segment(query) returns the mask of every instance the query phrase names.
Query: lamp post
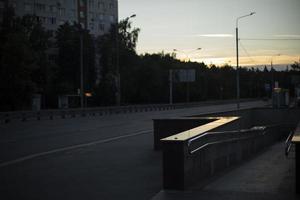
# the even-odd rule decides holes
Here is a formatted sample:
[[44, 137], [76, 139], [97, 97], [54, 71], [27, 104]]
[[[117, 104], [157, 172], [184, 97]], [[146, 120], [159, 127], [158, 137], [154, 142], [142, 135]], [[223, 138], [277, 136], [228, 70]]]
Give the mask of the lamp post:
[[274, 57], [279, 56], [282, 54], [277, 54], [272, 56], [271, 57], [271, 61], [270, 66], [271, 64], [272, 78], [272, 91], [275, 87], [275, 81], [274, 78], [275, 80], [274, 75], [273, 60]]
[[83, 59], [83, 30], [81, 30], [80, 37], [80, 100], [81, 108], [85, 107], [84, 106], [84, 77], [83, 72], [84, 74]]
[[238, 23], [240, 19], [251, 16], [255, 14], [255, 12], [251, 12], [250, 14], [244, 15], [237, 18], [236, 19], [236, 76], [237, 92], [237, 110], [241, 109], [240, 108], [240, 85], [239, 68], [239, 50], [238, 39], [239, 41], [238, 36]]
[[[115, 30], [116, 38], [116, 91], [116, 102], [117, 106], [120, 106], [121, 104], [121, 81], [120, 72], [119, 55], [119, 27], [117, 22], [116, 27], [116, 32]], [[127, 21], [131, 18], [137, 17], [136, 16], [136, 14], [134, 14], [124, 19]]]

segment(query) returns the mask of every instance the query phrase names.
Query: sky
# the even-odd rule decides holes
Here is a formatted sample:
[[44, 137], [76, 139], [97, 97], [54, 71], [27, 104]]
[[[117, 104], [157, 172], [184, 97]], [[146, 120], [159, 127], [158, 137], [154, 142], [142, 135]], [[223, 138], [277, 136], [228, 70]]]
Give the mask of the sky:
[[238, 24], [240, 41], [239, 44], [240, 65], [245, 66], [249, 66], [270, 65], [271, 61], [275, 65], [284, 67], [300, 59], [300, 0], [150, 0], [119, 0], [119, 20], [123, 19], [136, 13], [136, 18], [132, 18], [133, 26], [141, 29], [137, 46], [137, 50], [138, 54], [163, 52], [171, 53], [176, 49], [176, 54], [178, 59], [195, 61], [209, 64], [224, 65], [225, 63], [236, 66], [235, 30], [236, 24], [236, 18], [254, 12], [257, 14], [240, 19]]

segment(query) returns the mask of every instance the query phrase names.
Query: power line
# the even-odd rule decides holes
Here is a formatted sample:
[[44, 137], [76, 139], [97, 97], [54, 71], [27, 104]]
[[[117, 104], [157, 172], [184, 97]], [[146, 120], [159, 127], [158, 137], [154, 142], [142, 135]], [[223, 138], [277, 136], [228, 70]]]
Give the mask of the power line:
[[250, 54], [248, 52], [244, 46], [241, 42], [242, 41], [238, 41], [240, 42], [240, 45], [245, 53], [246, 53], [247, 57], [249, 57], [250, 60], [255, 64], [257, 63], [255, 61]]
[[281, 41], [293, 41], [297, 40], [296, 41], [300, 40], [300, 38], [276, 38], [278, 39], [274, 38], [241, 38], [238, 40], [258, 40], [258, 41], [262, 40], [269, 41], [267, 40], [272, 41], [276, 40]]

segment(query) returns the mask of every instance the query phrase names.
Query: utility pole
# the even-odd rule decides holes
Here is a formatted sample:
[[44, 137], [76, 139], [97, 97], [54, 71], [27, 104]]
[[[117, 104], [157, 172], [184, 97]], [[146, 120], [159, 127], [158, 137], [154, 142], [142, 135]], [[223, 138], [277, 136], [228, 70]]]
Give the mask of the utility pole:
[[173, 71], [171, 68], [169, 71], [169, 103], [172, 104], [173, 104]]
[[236, 26], [236, 65], [237, 63], [236, 70], [236, 81], [237, 87], [236, 85], [237, 93], [237, 110], [241, 109], [240, 108], [240, 84], [239, 79], [240, 81], [239, 74], [239, 52], [238, 37], [238, 26]]
[[80, 38], [80, 100], [81, 108], [84, 108], [84, 77], [83, 72], [84, 74], [83, 70], [84, 72], [83, 65], [83, 32], [81, 29]]
[[241, 18], [247, 17], [251, 16], [255, 14], [255, 12], [251, 12], [250, 14], [238, 17], [237, 19], [236, 17], [236, 59], [237, 63], [235, 64], [237, 64], [236, 69], [236, 81], [237, 87], [236, 85], [237, 91], [237, 110], [241, 109], [240, 108], [240, 82], [239, 65], [239, 47], [238, 40], [239, 42], [238, 33], [238, 23]]
[[116, 36], [115, 34], [116, 39], [115, 37], [116, 43], [116, 72], [117, 70], [116, 77], [116, 105], [119, 106], [120, 106], [121, 102], [121, 91], [120, 78], [120, 74], [119, 57], [119, 40], [118, 36], [119, 38], [118, 31], [119, 33], [118, 27], [119, 27], [117, 22], [115, 29], [116, 29], [115, 32]]

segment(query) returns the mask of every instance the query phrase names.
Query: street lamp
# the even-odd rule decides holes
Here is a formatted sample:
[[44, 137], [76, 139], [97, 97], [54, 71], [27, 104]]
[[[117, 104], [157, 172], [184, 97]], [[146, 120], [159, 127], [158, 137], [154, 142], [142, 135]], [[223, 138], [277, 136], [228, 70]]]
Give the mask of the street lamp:
[[[121, 81], [120, 72], [119, 55], [119, 37], [118, 35], [119, 31], [119, 27], [117, 22], [116, 27], [116, 32], [115, 30], [116, 38], [116, 87], [116, 102], [117, 106], [120, 106], [121, 104]], [[132, 14], [132, 15], [124, 19], [127, 21], [131, 18], [137, 17], [136, 16], [136, 14]]]
[[180, 52], [184, 54], [186, 59], [185, 60], [185, 61], [189, 61], [190, 60], [189, 55], [189, 54], [194, 52], [197, 51], [202, 50], [202, 48], [198, 48], [187, 52], [176, 49], [173, 49], [174, 52]]
[[80, 32], [80, 104], [81, 108], [84, 108], [84, 98], [85, 100], [84, 95], [84, 71], [83, 54], [83, 48], [84, 48], [83, 46], [84, 28], [82, 29], [81, 27]]
[[236, 69], [236, 76], [237, 92], [237, 110], [241, 109], [240, 108], [240, 88], [239, 67], [239, 53], [238, 46], [239, 48], [238, 42], [239, 38], [238, 40], [238, 23], [240, 19], [251, 16], [255, 14], [255, 12], [251, 12], [250, 14], [244, 15], [237, 18], [236, 19], [236, 66], [237, 64]]
[[272, 56], [271, 57], [271, 64], [272, 78], [272, 89], [275, 88], [274, 72], [273, 63], [273, 58], [277, 56], [280, 56], [282, 54], [276, 54]]

